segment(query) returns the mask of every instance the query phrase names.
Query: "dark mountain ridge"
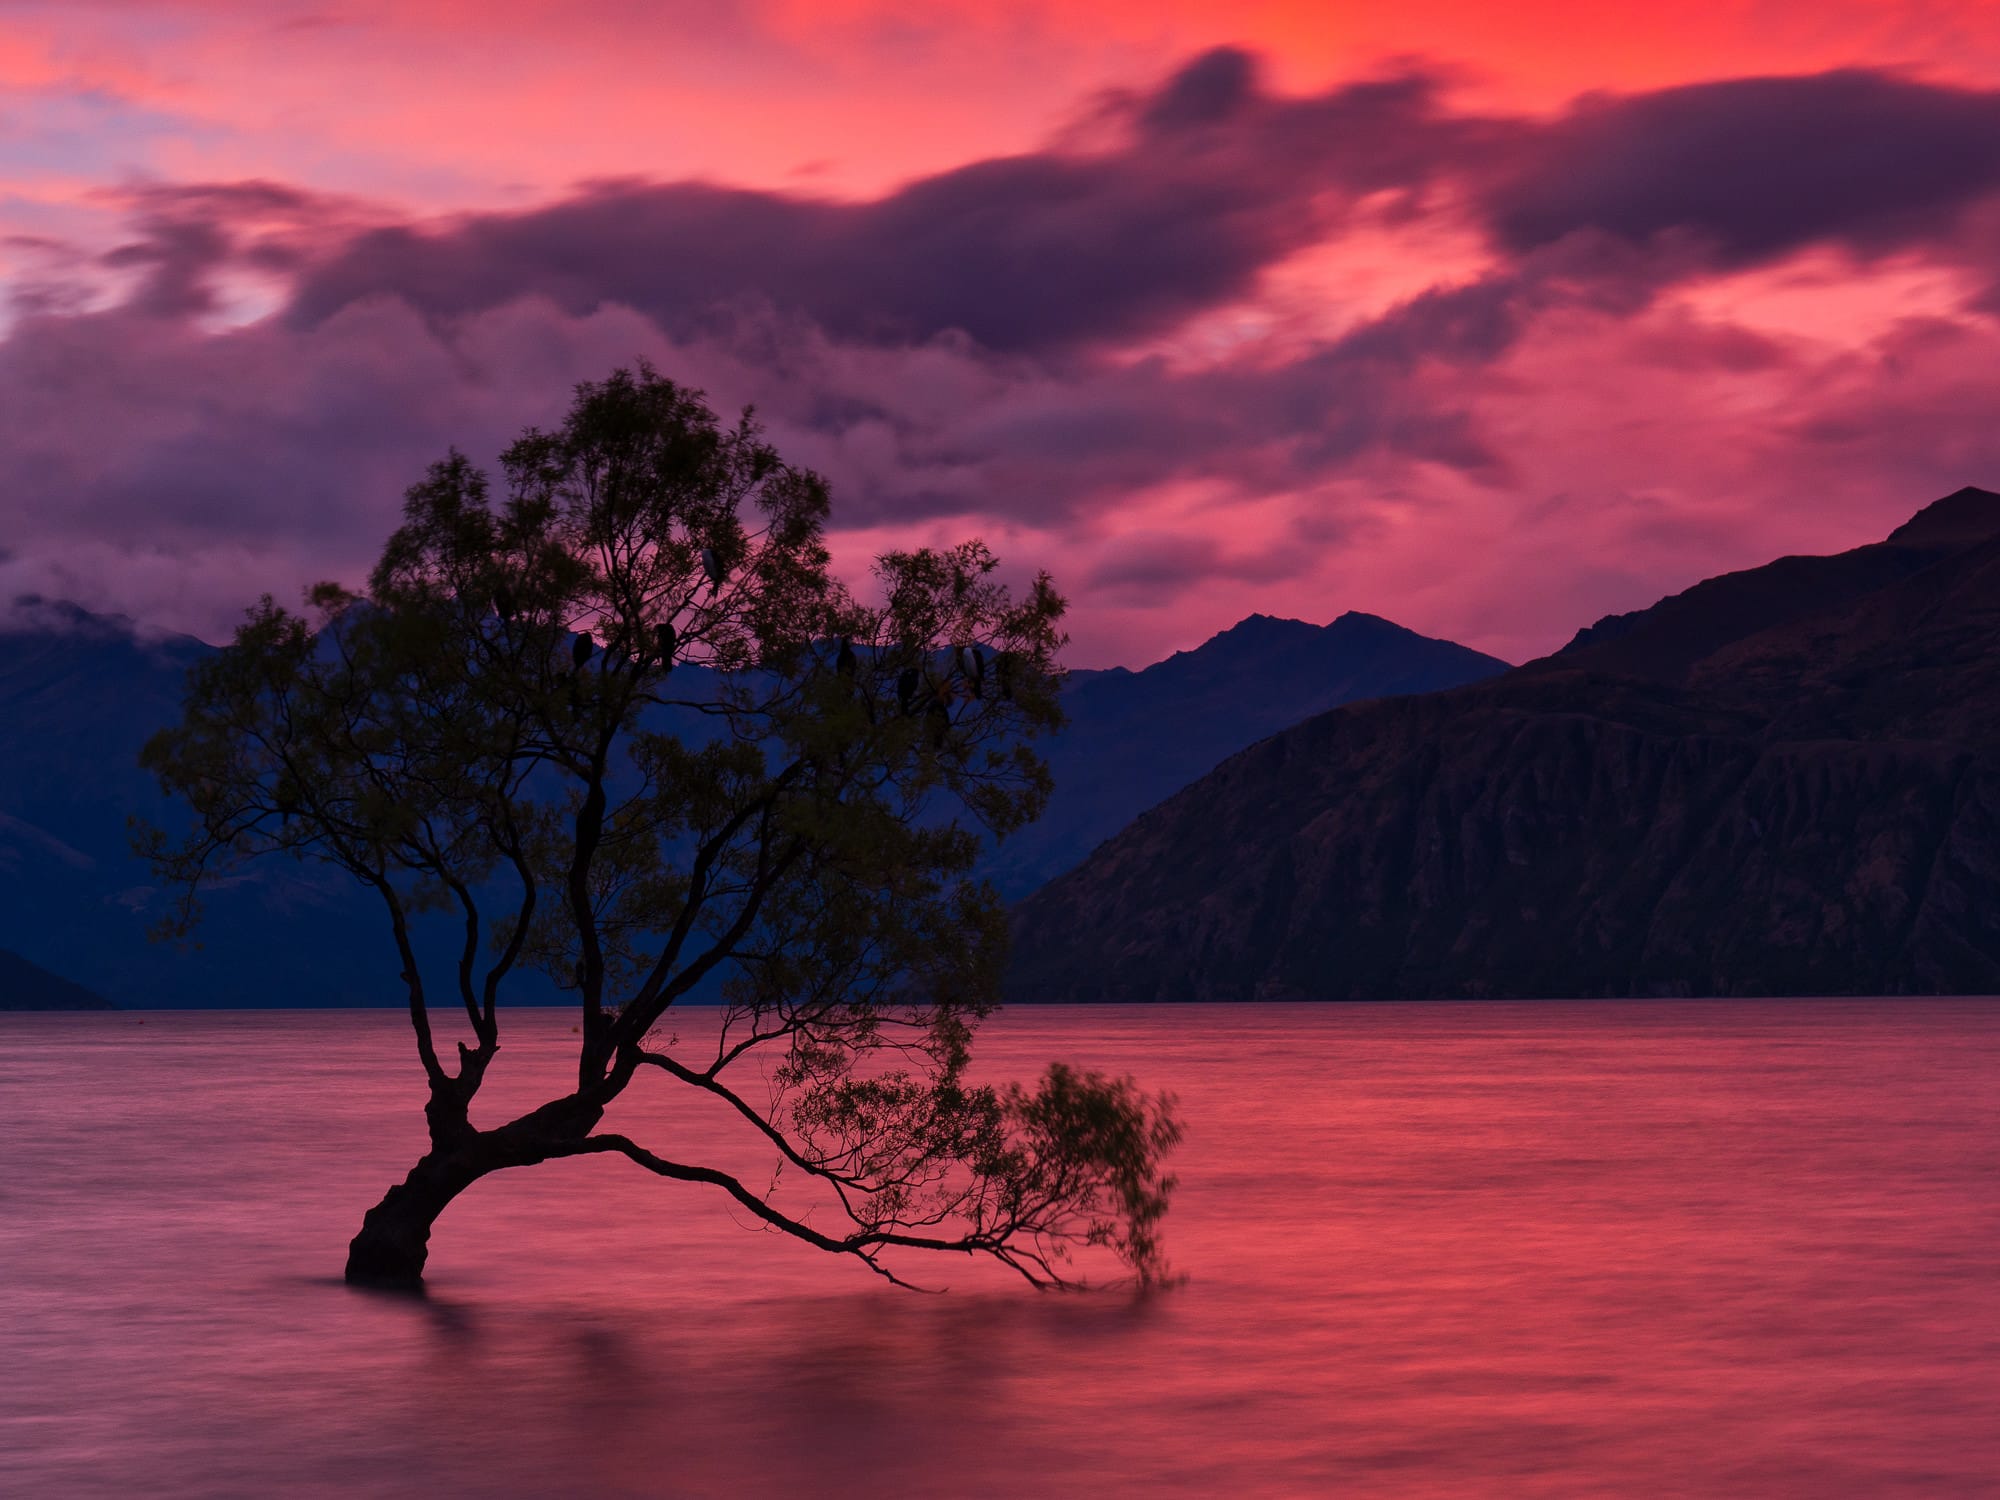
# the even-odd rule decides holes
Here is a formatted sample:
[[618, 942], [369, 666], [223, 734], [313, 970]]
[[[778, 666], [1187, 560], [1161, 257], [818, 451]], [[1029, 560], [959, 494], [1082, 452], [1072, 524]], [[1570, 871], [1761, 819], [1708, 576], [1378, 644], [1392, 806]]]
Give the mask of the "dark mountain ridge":
[[[380, 933], [380, 908], [329, 867], [271, 860], [252, 867], [206, 898], [198, 947], [152, 945], [146, 935], [167, 907], [148, 870], [130, 851], [127, 819], [136, 813], [171, 828], [181, 813], [165, 803], [136, 758], [147, 736], [179, 715], [185, 672], [214, 648], [188, 637], [143, 638], [126, 621], [43, 600], [22, 600], [0, 623], [0, 944], [79, 979], [128, 1006], [355, 1005], [395, 1000], [397, 967]], [[1324, 627], [1259, 616], [1146, 670], [1077, 671], [1065, 690], [1072, 725], [1042, 746], [1058, 776], [1058, 798], [1043, 822], [994, 853], [985, 871], [1012, 897], [1073, 864], [1134, 815], [1258, 738], [1339, 702], [1460, 683], [1504, 669], [1504, 663], [1369, 616], [1349, 614]], [[443, 922], [426, 940], [442, 954], [456, 951]]]
[[1598, 623], [1560, 652], [1489, 681], [1430, 696], [1357, 705], [1319, 716], [1248, 749], [1163, 804], [1017, 910], [1013, 999], [1303, 999], [1669, 995], [1993, 993], [2000, 981], [2000, 496], [1969, 488], [1934, 504], [1882, 542], [1828, 558], [1796, 557], [1708, 581], [1641, 612]]

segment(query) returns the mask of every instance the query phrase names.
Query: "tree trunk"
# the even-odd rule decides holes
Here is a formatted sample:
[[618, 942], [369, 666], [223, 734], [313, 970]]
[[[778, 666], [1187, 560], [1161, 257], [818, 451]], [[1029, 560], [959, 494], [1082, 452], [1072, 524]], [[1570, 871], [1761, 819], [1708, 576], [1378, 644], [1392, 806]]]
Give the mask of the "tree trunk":
[[421, 1158], [402, 1183], [392, 1186], [381, 1201], [365, 1215], [362, 1227], [350, 1243], [344, 1278], [349, 1284], [415, 1290], [421, 1288], [431, 1227], [448, 1204], [495, 1164], [475, 1160], [473, 1151], [461, 1150], [446, 1153], [434, 1151]]
[[431, 1228], [444, 1209], [470, 1185], [491, 1172], [571, 1155], [603, 1116], [603, 1099], [574, 1093], [552, 1101], [497, 1129], [476, 1132], [466, 1123], [463, 1101], [435, 1096], [427, 1110], [434, 1147], [364, 1217], [361, 1230], [351, 1241], [344, 1276], [349, 1284], [416, 1290], [421, 1288]]

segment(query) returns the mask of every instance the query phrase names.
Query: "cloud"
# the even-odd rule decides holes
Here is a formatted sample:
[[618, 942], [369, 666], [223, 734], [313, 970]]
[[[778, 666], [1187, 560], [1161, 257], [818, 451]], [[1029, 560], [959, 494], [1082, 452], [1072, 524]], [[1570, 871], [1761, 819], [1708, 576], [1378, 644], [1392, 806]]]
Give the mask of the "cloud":
[[1253, 104], [1259, 94], [1255, 60], [1240, 48], [1226, 47], [1213, 49], [1184, 66], [1152, 97], [1144, 101], [1137, 110], [1137, 120], [1146, 131], [1155, 134], [1169, 133], [1195, 126], [1210, 126], [1238, 114]]
[[1231, 548], [1228, 538], [1199, 533], [1154, 530], [1105, 540], [1099, 557], [1080, 580], [1093, 598], [1116, 604], [1161, 606], [1176, 602], [1191, 590], [1223, 583], [1269, 584], [1311, 572], [1312, 553], [1295, 545], [1289, 536], [1248, 551]]
[[[1265, 91], [1251, 57], [1227, 47], [1197, 57], [1149, 93], [1113, 97], [1099, 122], [1111, 140], [979, 161], [858, 203], [698, 183], [607, 182], [532, 211], [472, 215], [440, 225], [394, 224], [357, 237], [302, 278], [287, 316], [306, 327], [367, 296], [395, 296], [434, 318], [455, 318], [533, 294], [579, 315], [609, 303], [635, 307], [676, 336], [718, 329], [749, 306], [802, 316], [837, 338], [895, 345], [959, 333], [994, 353], [1044, 356], [1141, 340], [1254, 291], [1260, 274], [1342, 230], [1365, 200], [1374, 215], [1449, 211], [1454, 200], [1486, 230], [1504, 269], [1571, 239], [1567, 285], [1631, 285], [1635, 259], [1652, 256], [1651, 283], [1766, 262], [1813, 243], [1875, 254], [1939, 238], [1970, 205], [2000, 190], [2000, 96], [1851, 69], [1804, 77], [1725, 80], [1621, 98], [1587, 98], [1553, 121], [1485, 118], [1447, 110], [1438, 81], [1414, 72], [1288, 99]], [[1503, 347], [1513, 306], [1502, 279], [1471, 293], [1432, 296], [1400, 320], [1399, 337], [1423, 321], [1448, 341]]]
[[[843, 535], [875, 541], [979, 531], [1059, 570], [1088, 660], [1186, 645], [1254, 608], [1323, 618], [1359, 607], [1517, 657], [1722, 564], [1796, 548], [1793, 485], [1819, 485], [1816, 539], [1856, 541], [2000, 460], [1974, 415], [2000, 332], [1976, 303], [1994, 275], [1993, 96], [1870, 73], [1742, 80], [1583, 103], [1547, 120], [1471, 115], [1419, 71], [1281, 97], [1241, 50], [1198, 56], [1151, 91], [1109, 96], [1062, 142], [924, 177], [868, 200], [835, 200], [707, 183], [600, 182], [543, 207], [425, 222], [285, 183], [156, 184], [123, 190], [130, 233], [100, 264], [125, 283], [122, 302], [88, 309], [65, 295], [25, 300], [0, 346], [0, 469], [8, 481], [0, 598], [31, 590], [214, 636], [256, 592], [363, 575], [410, 482], [450, 444], [488, 462], [522, 425], [554, 419], [571, 384], [643, 357], [729, 408], [753, 401], [782, 452], [830, 476]], [[1766, 327], [1700, 305], [1719, 288], [1753, 311], [1808, 252], [1855, 302], [1897, 257], [1937, 269], [1901, 306], [1850, 333]], [[1396, 300], [1348, 304], [1340, 267], [1359, 247], [1418, 263]], [[1325, 318], [1300, 328], [1298, 287], [1267, 303], [1267, 285], [1311, 255]], [[1427, 260], [1442, 225], [1470, 247], [1459, 261]], [[267, 284], [266, 313], [239, 296], [245, 277]], [[1954, 128], [1985, 134], [1936, 160]], [[1880, 166], [1851, 184], [1837, 166]]]
[[196, 319], [219, 311], [223, 303], [218, 284], [230, 273], [248, 273], [291, 279], [379, 220], [381, 212], [353, 199], [311, 192], [292, 185], [260, 180], [219, 183], [141, 184], [106, 194], [126, 209], [134, 236], [97, 258], [104, 267], [139, 273], [124, 297], [125, 310], [160, 319]]
[[637, 308], [676, 335], [709, 329], [747, 304], [803, 316], [836, 337], [901, 345], [955, 332], [994, 352], [1042, 354], [1145, 336], [1249, 291], [1260, 271], [1324, 237], [1359, 195], [1420, 192], [1434, 167], [1470, 154], [1483, 126], [1444, 114], [1431, 83], [1417, 76], [1356, 84], [1298, 100], [1263, 93], [1251, 58], [1226, 48], [1194, 60], [1152, 94], [1126, 100], [1105, 119], [1122, 137], [1106, 149], [1052, 149], [981, 161], [920, 179], [872, 201], [847, 202], [699, 183], [603, 182], [557, 204], [525, 212], [472, 215], [442, 226], [391, 226], [363, 236], [301, 282], [288, 317], [306, 327], [367, 296], [395, 296], [433, 317], [460, 317], [524, 295], [539, 295], [576, 314], [613, 302]]
[[1761, 263], [1811, 244], [1838, 242], [1859, 253], [1879, 253], [1938, 237], [1973, 203], [2000, 190], [2000, 92], [1947, 87], [1871, 71], [1848, 69], [1807, 76], [1720, 80], [1629, 97], [1586, 99], [1536, 136], [1518, 164], [1484, 194], [1483, 209], [1501, 245], [1520, 254], [1580, 231], [1596, 231], [1638, 244], [1677, 233], [1692, 237], [1729, 268]]

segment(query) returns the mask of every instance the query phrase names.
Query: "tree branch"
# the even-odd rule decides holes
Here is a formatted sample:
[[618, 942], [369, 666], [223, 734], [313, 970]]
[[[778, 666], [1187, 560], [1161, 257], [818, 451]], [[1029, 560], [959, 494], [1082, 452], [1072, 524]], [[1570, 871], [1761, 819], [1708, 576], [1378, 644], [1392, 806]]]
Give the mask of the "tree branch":
[[403, 977], [407, 988], [410, 1020], [416, 1035], [419, 1055], [434, 1092], [451, 1090], [451, 1081], [437, 1055], [427, 1010], [421, 971], [410, 939], [405, 913], [392, 885], [384, 874], [372, 874], [366, 878], [381, 896], [389, 913], [396, 947], [404, 965]]
[[831, 1236], [774, 1207], [731, 1174], [718, 1169], [675, 1162], [655, 1154], [622, 1135], [601, 1133], [551, 1151], [551, 1157], [596, 1154], [619, 1154], [659, 1176], [672, 1180], [716, 1186], [749, 1212], [773, 1228], [828, 1252], [855, 1256], [889, 1279], [908, 1286], [879, 1262], [883, 1249], [904, 1248], [971, 1255], [984, 1254], [1010, 1267], [1039, 1289], [1068, 1285], [1045, 1256], [1006, 1242], [1015, 1230], [977, 1232], [951, 1239], [867, 1228], [843, 1237]]

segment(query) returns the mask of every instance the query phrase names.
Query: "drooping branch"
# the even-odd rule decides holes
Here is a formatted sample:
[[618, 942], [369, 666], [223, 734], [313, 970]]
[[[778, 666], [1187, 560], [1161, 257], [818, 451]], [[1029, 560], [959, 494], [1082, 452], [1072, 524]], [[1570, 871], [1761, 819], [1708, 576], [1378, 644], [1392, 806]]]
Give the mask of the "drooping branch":
[[717, 1187], [764, 1224], [828, 1252], [855, 1256], [878, 1274], [900, 1286], [919, 1289], [886, 1266], [881, 1258], [885, 1251], [898, 1248], [986, 1256], [1015, 1271], [1037, 1288], [1053, 1288], [1068, 1284], [1048, 1255], [1014, 1241], [1025, 1226], [1016, 1223], [950, 1237], [861, 1228], [842, 1236], [829, 1235], [773, 1206], [733, 1175], [720, 1169], [678, 1162], [657, 1155], [622, 1135], [599, 1133], [558, 1154], [619, 1154], [662, 1178]]
[[693, 1070], [667, 1054], [642, 1050], [638, 1057], [640, 1064], [659, 1068], [682, 1083], [710, 1094], [724, 1102], [770, 1142], [791, 1165], [843, 1187], [862, 1188], [866, 1185], [859, 1176], [837, 1172], [822, 1161], [809, 1158], [791, 1140], [752, 1105], [711, 1073]]

